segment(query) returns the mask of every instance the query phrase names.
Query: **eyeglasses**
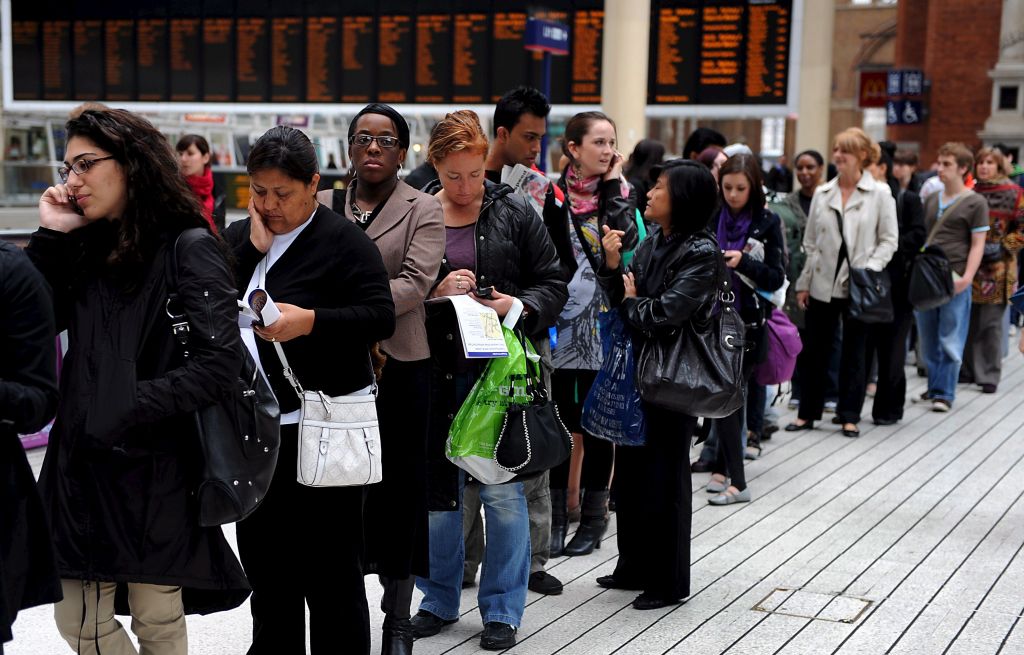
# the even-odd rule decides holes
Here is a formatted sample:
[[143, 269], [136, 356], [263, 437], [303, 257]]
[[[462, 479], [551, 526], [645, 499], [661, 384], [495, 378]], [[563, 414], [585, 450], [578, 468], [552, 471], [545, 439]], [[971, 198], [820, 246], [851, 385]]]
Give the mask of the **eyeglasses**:
[[76, 161], [70, 166], [61, 166], [57, 171], [62, 181], [66, 183], [72, 171], [80, 176], [85, 174], [95, 165], [103, 161], [114, 159], [114, 156], [107, 156], [89, 160], [81, 159]]
[[383, 149], [389, 149], [394, 148], [399, 145], [399, 138], [388, 136], [375, 136], [367, 134], [357, 134], [349, 137], [349, 143], [354, 146], [361, 148], [367, 148], [372, 142], [376, 141], [379, 147]]

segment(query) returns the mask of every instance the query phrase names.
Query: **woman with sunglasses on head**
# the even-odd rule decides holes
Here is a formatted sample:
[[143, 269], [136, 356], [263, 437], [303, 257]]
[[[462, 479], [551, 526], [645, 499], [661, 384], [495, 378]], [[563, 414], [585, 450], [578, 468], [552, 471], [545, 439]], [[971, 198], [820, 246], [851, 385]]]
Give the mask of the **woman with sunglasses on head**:
[[349, 156], [355, 175], [347, 190], [319, 191], [318, 200], [362, 228], [379, 249], [387, 269], [396, 313], [396, 333], [380, 345], [386, 358], [380, 382], [377, 403], [381, 435], [383, 481], [367, 488], [364, 516], [365, 553], [364, 572], [378, 574], [385, 591], [380, 605], [384, 614], [382, 655], [412, 653], [413, 639], [409, 618], [415, 575], [428, 576], [426, 457], [430, 380], [430, 363], [423, 302], [433, 286], [444, 250], [444, 226], [441, 203], [434, 197], [413, 189], [397, 178], [409, 145], [409, 127], [402, 115], [388, 105], [374, 103], [362, 108], [349, 125]]
[[[61, 376], [61, 400], [40, 477], [40, 486], [54, 535], [64, 599], [54, 607], [58, 630], [73, 650], [118, 655], [138, 652], [114, 614], [129, 612], [142, 652], [184, 655], [188, 651], [185, 615], [236, 608], [249, 595], [245, 577], [219, 527], [200, 528], [193, 478], [199, 466], [194, 411], [226, 393], [236, 383], [241, 364], [234, 285], [225, 254], [178, 169], [177, 160], [165, 137], [145, 119], [124, 110], [86, 109], [68, 121], [63, 182], [46, 190], [40, 201], [40, 226], [26, 250], [53, 289], [57, 330], [68, 329], [68, 349]], [[165, 307], [171, 287], [167, 268], [177, 267], [177, 291], [189, 323], [189, 357], [185, 360], [174, 337]]]
[[[535, 341], [544, 338], [565, 302], [567, 291], [560, 277], [556, 254], [540, 217], [507, 185], [487, 181], [484, 172], [489, 143], [474, 112], [465, 109], [447, 114], [432, 130], [427, 156], [440, 178], [425, 188], [442, 203], [446, 235], [443, 261], [430, 297], [464, 295], [492, 309], [504, 320], [518, 298], [524, 307], [521, 322], [525, 335]], [[485, 369], [486, 360], [465, 358], [457, 336], [459, 327], [448, 322], [449, 315], [443, 314], [428, 320], [433, 376], [428, 458], [430, 575], [416, 580], [424, 596], [412, 625], [418, 639], [436, 635], [447, 625], [458, 622], [464, 564], [462, 497], [466, 483], [478, 483], [445, 457], [445, 444], [456, 413]], [[478, 486], [485, 512], [486, 542], [478, 598], [484, 629], [480, 644], [484, 650], [502, 650], [514, 646], [525, 605], [531, 561], [529, 516], [522, 481]]]

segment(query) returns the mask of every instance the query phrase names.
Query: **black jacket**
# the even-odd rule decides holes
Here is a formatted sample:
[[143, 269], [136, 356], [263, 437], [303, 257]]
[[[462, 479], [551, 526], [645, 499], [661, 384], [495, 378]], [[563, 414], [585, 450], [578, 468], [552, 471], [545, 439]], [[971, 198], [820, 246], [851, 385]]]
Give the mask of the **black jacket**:
[[[629, 197], [625, 198], [621, 196], [620, 179], [599, 182], [598, 221], [599, 234], [603, 235], [603, 226], [607, 225], [613, 229], [623, 231], [622, 244], [622, 252], [634, 250], [638, 242], [638, 233], [636, 225], [636, 201], [635, 190], [631, 189]], [[577, 268], [577, 264], [570, 235], [576, 229], [573, 222], [588, 218], [586, 216], [574, 216], [570, 208], [569, 194], [566, 185], [565, 175], [557, 182], [566, 197], [561, 212], [549, 212], [546, 204], [544, 218], [547, 229], [558, 255], [563, 281], [570, 282]], [[596, 254], [599, 261], [603, 260], [603, 249]]]
[[[764, 259], [759, 261], [752, 258], [745, 252], [742, 256], [740, 262], [735, 270], [753, 281], [759, 289], [773, 293], [782, 286], [785, 280], [784, 254], [785, 246], [780, 217], [767, 209], [763, 209], [760, 213], [753, 217], [748, 232], [747, 239], [756, 239], [764, 244]], [[759, 295], [748, 284], [740, 283], [738, 291], [742, 299], [742, 308], [741, 315], [748, 324], [759, 326], [771, 312], [772, 303]]]
[[[321, 204], [309, 224], [267, 272], [265, 289], [275, 302], [287, 303], [316, 311], [312, 333], [281, 344], [299, 382], [305, 389], [322, 391], [330, 396], [348, 394], [371, 385], [373, 376], [367, 347], [392, 335], [395, 327], [395, 311], [387, 273], [378, 249], [359, 227]], [[265, 256], [250, 242], [250, 222], [248, 218], [229, 225], [224, 235], [235, 257], [235, 281], [243, 294], [257, 266]], [[272, 345], [259, 337], [256, 341], [262, 366], [278, 399], [282, 414], [300, 409], [298, 396], [283, 375], [283, 368]]]
[[636, 332], [641, 339], [676, 329], [688, 322], [707, 323], [716, 293], [720, 255], [716, 238], [708, 231], [702, 230], [688, 237], [666, 237], [658, 231], [638, 245], [631, 267], [637, 287], [637, 297], [625, 299], [621, 265], [614, 270], [602, 265], [597, 278], [608, 294], [611, 305], [618, 308], [623, 318]]
[[[486, 181], [484, 201], [475, 229], [476, 245], [476, 279], [481, 286], [492, 285], [500, 292], [517, 297], [532, 310], [524, 324], [527, 333], [535, 339], [547, 339], [547, 328], [555, 322], [568, 297], [566, 284], [561, 278], [557, 256], [541, 220], [525, 201], [514, 194], [509, 186]], [[446, 312], [428, 312], [428, 336], [430, 340], [433, 375], [430, 432], [428, 438], [428, 509], [437, 511], [458, 509], [457, 469], [444, 455], [449, 427], [459, 407], [453, 378], [458, 363], [464, 360], [456, 326]], [[452, 271], [445, 256], [438, 277], [438, 283]], [[441, 189], [437, 182], [424, 192], [435, 193]]]
[[54, 320], [50, 292], [42, 277], [18, 247], [0, 241], [0, 644], [12, 639], [11, 627], [19, 610], [60, 600], [62, 596], [51, 537], [33, 474], [18, 435], [36, 432], [54, 415], [58, 400], [56, 373]]
[[899, 234], [898, 248], [885, 268], [889, 272], [892, 283], [894, 307], [898, 312], [903, 313], [913, 311], [908, 299], [910, 268], [916, 255], [925, 243], [927, 235], [924, 220], [924, 209], [920, 197], [912, 190], [897, 190], [895, 194]]
[[[208, 233], [178, 252], [178, 293], [190, 324], [190, 357], [183, 363], [165, 309], [168, 294], [166, 252], [178, 235], [164, 235], [133, 291], [127, 291], [105, 263], [117, 236], [109, 221], [99, 221], [67, 234], [42, 228], [33, 235], [26, 252], [53, 288], [57, 330], [68, 329], [68, 349], [61, 376], [61, 401], [50, 437], [39, 484], [52, 526], [61, 578], [183, 586], [184, 611], [204, 613], [233, 608], [243, 602], [250, 592], [241, 568], [219, 528], [200, 528], [193, 493], [199, 463], [195, 453], [194, 410], [220, 396], [237, 380], [240, 358], [235, 292], [227, 262], [216, 238]], [[116, 602], [119, 613], [127, 610], [122, 584]]]

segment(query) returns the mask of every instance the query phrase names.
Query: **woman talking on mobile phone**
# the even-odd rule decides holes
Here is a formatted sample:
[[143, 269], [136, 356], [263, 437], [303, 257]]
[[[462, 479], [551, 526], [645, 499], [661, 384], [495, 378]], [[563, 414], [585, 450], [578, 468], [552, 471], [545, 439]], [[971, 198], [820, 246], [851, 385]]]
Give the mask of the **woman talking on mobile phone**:
[[583, 112], [574, 116], [566, 125], [563, 148], [568, 164], [559, 183], [566, 195], [565, 218], [561, 225], [547, 225], [558, 253], [563, 277], [568, 284], [569, 300], [557, 321], [557, 338], [552, 355], [555, 370], [552, 379], [553, 397], [576, 444], [584, 443], [584, 456], [580, 488], [583, 493], [581, 525], [572, 540], [565, 544], [568, 523], [567, 494], [571, 459], [551, 470], [552, 522], [550, 556], [589, 554], [598, 546], [607, 526], [607, 506], [614, 451], [612, 443], [587, 436], [580, 424], [582, 405], [602, 363], [602, 348], [597, 326], [598, 316], [609, 307], [605, 291], [598, 285], [596, 274], [604, 258], [601, 241], [604, 228], [621, 233], [624, 252], [633, 249], [637, 244], [636, 201], [632, 189], [622, 174], [623, 156], [617, 149], [615, 124], [602, 112]]

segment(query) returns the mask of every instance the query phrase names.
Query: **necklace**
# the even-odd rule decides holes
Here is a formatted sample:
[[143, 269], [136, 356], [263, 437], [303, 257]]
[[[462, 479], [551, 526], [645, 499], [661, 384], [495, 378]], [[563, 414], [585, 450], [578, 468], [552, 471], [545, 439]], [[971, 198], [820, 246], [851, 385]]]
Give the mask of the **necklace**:
[[374, 212], [374, 209], [366, 210], [365, 211], [359, 208], [354, 199], [351, 203], [351, 209], [353, 216], [359, 223], [363, 225], [367, 224]]

